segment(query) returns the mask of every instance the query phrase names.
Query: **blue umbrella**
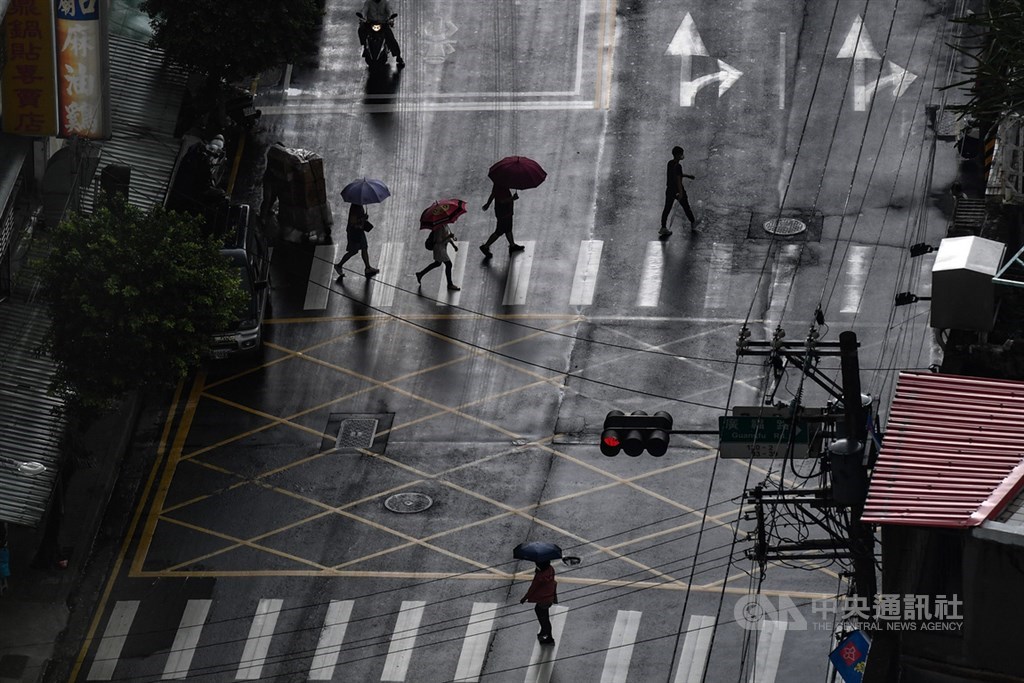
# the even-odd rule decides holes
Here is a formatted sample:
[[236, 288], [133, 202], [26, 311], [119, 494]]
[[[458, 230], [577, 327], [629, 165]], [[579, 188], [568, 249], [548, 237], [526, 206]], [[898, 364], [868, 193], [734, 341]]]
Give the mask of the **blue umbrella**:
[[388, 188], [381, 180], [363, 178], [352, 182], [342, 188], [341, 195], [346, 202], [363, 205], [370, 204], [379, 203], [391, 195]]
[[543, 561], [548, 561], [562, 558], [562, 549], [558, 546], [552, 543], [540, 541], [534, 541], [516, 546], [513, 551], [513, 555], [514, 559], [528, 560], [536, 562]]

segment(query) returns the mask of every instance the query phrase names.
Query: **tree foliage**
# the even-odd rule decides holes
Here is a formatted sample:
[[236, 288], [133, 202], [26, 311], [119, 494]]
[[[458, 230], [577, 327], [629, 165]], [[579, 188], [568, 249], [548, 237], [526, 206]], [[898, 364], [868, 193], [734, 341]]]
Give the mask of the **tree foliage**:
[[316, 0], [145, 0], [140, 7], [150, 16], [154, 34], [153, 43], [164, 50], [171, 60], [195, 72], [207, 74], [217, 79], [235, 81], [287, 63], [293, 63], [301, 57], [322, 13], [320, 3]]
[[953, 47], [968, 58], [971, 65], [961, 71], [968, 77], [944, 88], [962, 88], [967, 91], [969, 98], [965, 104], [955, 107], [966, 116], [977, 121], [995, 121], [1010, 113], [1024, 114], [1024, 4], [1017, 0], [990, 0], [983, 11], [954, 20], [965, 27], [962, 43]]
[[52, 389], [72, 407], [89, 411], [103, 409], [127, 390], [172, 385], [197, 365], [210, 341], [210, 335], [231, 328], [245, 302], [238, 273], [220, 253], [216, 238], [203, 235], [199, 218], [167, 211], [158, 207], [147, 213], [119, 201], [113, 208], [101, 208], [91, 215], [73, 214], [55, 229], [50, 253], [42, 264], [43, 293], [49, 304], [52, 321], [46, 346], [57, 367]]

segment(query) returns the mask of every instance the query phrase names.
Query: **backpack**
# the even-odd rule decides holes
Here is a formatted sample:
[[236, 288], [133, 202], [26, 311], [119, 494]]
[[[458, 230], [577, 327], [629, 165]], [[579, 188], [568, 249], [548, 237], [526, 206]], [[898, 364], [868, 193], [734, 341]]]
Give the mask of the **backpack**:
[[435, 232], [431, 231], [428, 235], [424, 243], [425, 250], [431, 251], [434, 249], [435, 243]]

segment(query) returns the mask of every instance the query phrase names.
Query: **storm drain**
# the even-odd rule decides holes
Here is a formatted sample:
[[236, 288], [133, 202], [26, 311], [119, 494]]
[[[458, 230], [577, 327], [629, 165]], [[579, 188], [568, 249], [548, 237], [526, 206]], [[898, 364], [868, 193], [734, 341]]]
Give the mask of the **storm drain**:
[[342, 420], [335, 444], [335, 448], [359, 448], [368, 449], [372, 446], [379, 420], [370, 418], [351, 418]]
[[784, 217], [771, 219], [763, 223], [763, 227], [766, 232], [779, 236], [790, 236], [799, 234], [805, 231], [807, 227], [803, 221], [793, 218]]
[[331, 413], [323, 430], [320, 448], [322, 452], [332, 451], [357, 455], [369, 451], [376, 453], [385, 453], [390, 432], [393, 425], [394, 413], [352, 413]]
[[393, 512], [405, 514], [422, 512], [432, 506], [433, 500], [427, 495], [417, 492], [403, 492], [388, 497], [384, 502], [384, 507]]

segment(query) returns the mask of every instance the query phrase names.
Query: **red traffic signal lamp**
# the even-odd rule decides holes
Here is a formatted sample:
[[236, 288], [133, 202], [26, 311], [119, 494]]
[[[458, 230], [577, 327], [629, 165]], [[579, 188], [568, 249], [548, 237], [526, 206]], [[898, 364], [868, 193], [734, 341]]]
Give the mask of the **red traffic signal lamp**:
[[613, 410], [606, 415], [601, 436], [601, 452], [608, 457], [616, 456], [623, 449], [628, 456], [636, 457], [646, 451], [659, 458], [667, 452], [673, 420], [671, 415], [663, 411], [650, 415], [642, 411], [635, 411], [627, 416], [621, 411]]

